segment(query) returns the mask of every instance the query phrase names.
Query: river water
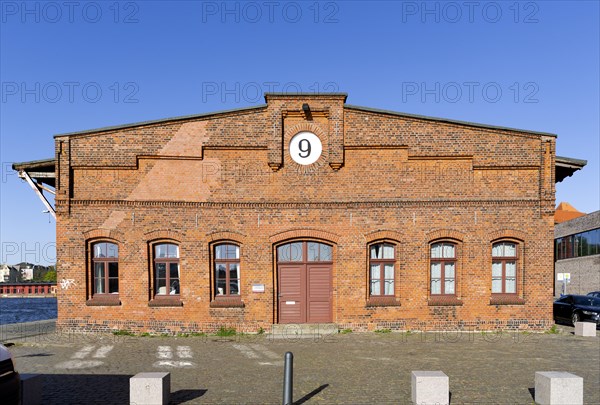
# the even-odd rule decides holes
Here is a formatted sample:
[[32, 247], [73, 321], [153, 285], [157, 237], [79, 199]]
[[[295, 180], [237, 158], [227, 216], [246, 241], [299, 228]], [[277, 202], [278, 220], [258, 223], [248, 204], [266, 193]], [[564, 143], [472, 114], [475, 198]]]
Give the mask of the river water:
[[29, 322], [42, 320], [53, 319], [57, 317], [57, 298], [0, 298], [0, 325], [16, 323]]

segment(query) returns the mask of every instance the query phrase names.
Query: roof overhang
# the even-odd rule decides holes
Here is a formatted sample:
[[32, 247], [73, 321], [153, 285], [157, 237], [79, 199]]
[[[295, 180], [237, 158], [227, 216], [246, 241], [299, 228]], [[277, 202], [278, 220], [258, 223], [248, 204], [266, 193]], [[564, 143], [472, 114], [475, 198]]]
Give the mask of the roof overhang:
[[13, 163], [12, 168], [17, 171], [20, 178], [26, 181], [38, 196], [46, 208], [49, 213], [55, 217], [55, 210], [45, 196], [44, 191], [49, 193], [55, 195], [56, 180], [55, 159], [43, 159], [45, 160], [28, 161], [30, 162]]
[[566, 178], [571, 176], [577, 171], [582, 169], [588, 162], [585, 160], [570, 158], [566, 157], [556, 156], [555, 161], [555, 181], [556, 183], [560, 182]]
[[40, 183], [46, 184], [54, 188], [56, 183], [55, 164], [55, 159], [43, 159], [45, 160], [28, 161], [30, 162], [13, 163], [12, 166], [13, 170], [19, 172], [19, 177], [23, 178], [23, 175], [26, 171], [30, 177]]

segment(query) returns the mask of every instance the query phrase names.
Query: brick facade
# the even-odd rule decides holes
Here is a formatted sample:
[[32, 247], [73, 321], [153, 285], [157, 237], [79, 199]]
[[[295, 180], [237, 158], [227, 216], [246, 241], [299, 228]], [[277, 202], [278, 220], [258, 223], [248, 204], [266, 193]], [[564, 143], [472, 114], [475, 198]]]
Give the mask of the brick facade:
[[[224, 325], [251, 332], [278, 323], [277, 245], [294, 240], [320, 241], [333, 246], [331, 306], [333, 323], [356, 330], [391, 329], [411, 330], [524, 328], [543, 329], [552, 324], [553, 275], [552, 270], [555, 139], [554, 135], [392, 113], [345, 104], [345, 94], [295, 95], [266, 94], [266, 105], [239, 110], [56, 136], [58, 279], [74, 280], [68, 289], [59, 290], [59, 325], [65, 329], [92, 330], [122, 329], [157, 332], [210, 331]], [[164, 240], [180, 245], [180, 299], [175, 306], [155, 306], [151, 243]], [[226, 240], [240, 246], [240, 305], [215, 305], [212, 246]], [[111, 241], [119, 245], [119, 301], [102, 301], [93, 298], [90, 247], [95, 241]], [[379, 303], [369, 297], [368, 245], [383, 239], [396, 247], [395, 290], [393, 300]], [[453, 241], [457, 246], [455, 296], [448, 300], [430, 295], [430, 243], [441, 240]], [[491, 294], [492, 242], [511, 240], [518, 246], [517, 293], [509, 297]], [[291, 138], [301, 130], [317, 134], [324, 148], [318, 161], [304, 167], [291, 159], [288, 148]], [[265, 293], [251, 291], [254, 284], [264, 285]]]

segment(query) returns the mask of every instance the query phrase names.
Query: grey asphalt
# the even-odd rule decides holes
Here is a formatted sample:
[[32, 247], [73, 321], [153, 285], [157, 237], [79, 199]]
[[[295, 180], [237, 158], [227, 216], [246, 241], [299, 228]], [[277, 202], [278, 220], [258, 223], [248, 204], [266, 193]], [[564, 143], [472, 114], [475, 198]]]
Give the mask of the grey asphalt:
[[0, 341], [15, 343], [10, 347], [20, 373], [40, 373], [44, 379], [43, 404], [129, 404], [129, 378], [139, 372], [167, 371], [171, 373], [171, 404], [280, 404], [282, 399], [283, 359], [286, 350], [294, 353], [294, 398], [296, 404], [409, 404], [411, 399], [411, 370], [443, 370], [450, 378], [451, 404], [533, 404], [534, 375], [536, 371], [567, 371], [584, 378], [584, 403], [600, 405], [600, 337], [579, 337], [573, 335], [573, 328], [561, 326], [558, 334], [507, 332], [500, 333], [462, 332], [430, 333], [362, 333], [332, 334], [314, 338], [298, 339], [293, 337], [274, 339], [268, 335], [176, 337], [142, 337], [46, 332], [43, 325], [23, 327], [23, 336], [12, 325], [1, 327]]

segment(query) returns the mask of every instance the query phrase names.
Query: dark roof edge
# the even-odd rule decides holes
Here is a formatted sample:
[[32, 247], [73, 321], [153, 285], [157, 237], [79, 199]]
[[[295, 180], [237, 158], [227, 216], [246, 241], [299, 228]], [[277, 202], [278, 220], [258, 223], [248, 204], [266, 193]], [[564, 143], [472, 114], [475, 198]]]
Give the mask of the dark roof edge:
[[559, 163], [572, 166], [583, 167], [588, 164], [587, 160], [572, 158], [560, 156], [556, 156], [555, 161], [556, 164], [560, 164]]
[[12, 165], [12, 169], [17, 171], [25, 169], [34, 169], [44, 167], [54, 167], [55, 163], [55, 158], [44, 159], [24, 162], [14, 162]]
[[347, 99], [349, 93], [341, 92], [266, 92], [264, 95], [265, 102], [268, 99], [266, 98], [271, 96], [278, 97], [287, 97], [285, 96], [294, 97], [344, 97], [344, 103]]
[[445, 123], [455, 124], [490, 129], [503, 130], [517, 132], [527, 133], [546, 136], [557, 137], [557, 134], [513, 128], [509, 127], [497, 126], [458, 120], [428, 116], [400, 112], [353, 105], [345, 104], [344, 108], [368, 112], [385, 114], [408, 118], [421, 119]]
[[197, 114], [152, 120], [105, 127], [87, 130], [58, 134], [54, 135], [54, 138], [64, 136], [70, 136], [84, 134], [89, 134], [98, 132], [102, 132], [148, 125], [191, 119], [204, 118], [216, 115], [239, 112], [250, 111], [252, 110], [266, 108], [266, 103], [254, 106], [224, 110], [214, 112]]

